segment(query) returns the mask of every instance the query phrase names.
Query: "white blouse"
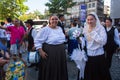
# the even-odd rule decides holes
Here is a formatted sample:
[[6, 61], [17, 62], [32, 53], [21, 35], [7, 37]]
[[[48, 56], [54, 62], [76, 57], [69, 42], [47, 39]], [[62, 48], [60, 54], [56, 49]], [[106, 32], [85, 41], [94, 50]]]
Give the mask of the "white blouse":
[[87, 41], [87, 55], [90, 56], [96, 56], [104, 54], [104, 51], [103, 46], [106, 44], [107, 38], [106, 32], [103, 26], [99, 26], [98, 28], [98, 26], [93, 29], [94, 30], [89, 33], [88, 31], [88, 27], [86, 25], [83, 30], [83, 32], [85, 35], [85, 37]]
[[37, 36], [36, 36], [34, 41], [36, 49], [42, 48], [42, 44], [45, 43], [54, 45], [61, 44], [65, 42], [65, 36], [63, 32], [62, 31], [61, 27], [56, 27], [58, 28], [53, 29], [48, 26], [47, 26], [43, 28], [37, 33]]

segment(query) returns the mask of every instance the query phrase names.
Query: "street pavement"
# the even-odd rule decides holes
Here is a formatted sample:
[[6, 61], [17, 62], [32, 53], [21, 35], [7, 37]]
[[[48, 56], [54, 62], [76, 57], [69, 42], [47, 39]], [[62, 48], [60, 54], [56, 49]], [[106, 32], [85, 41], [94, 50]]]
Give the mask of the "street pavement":
[[[113, 57], [113, 59], [111, 68], [110, 72], [111, 70], [112, 80], [120, 80], [120, 58], [119, 60], [118, 56], [116, 56], [116, 53]], [[77, 70], [76, 64], [72, 61], [69, 60], [67, 56], [67, 62], [68, 70], [68, 74], [69, 80], [77, 80], [78, 68]], [[36, 70], [30, 71], [33, 70], [29, 68], [28, 70], [27, 68], [27, 70], [32, 72], [26, 75], [29, 75], [36, 76], [37, 78], [36, 74]], [[23, 56], [26, 61], [26, 56], [28, 56], [24, 54], [24, 56]], [[35, 79], [31, 77], [30, 80], [38, 80], [36, 79]], [[28, 80], [27, 78], [26, 80]], [[120, 53], [119, 52], [119, 54], [120, 54]]]
[[115, 80], [120, 80], [120, 56], [119, 58], [120, 54], [119, 52], [119, 56], [116, 56], [116, 54], [113, 56], [111, 69], [110, 72], [111, 70], [112, 79]]
[[[112, 65], [110, 70], [112, 78], [112, 80], [120, 80], [120, 58], [118, 56], [117, 57], [115, 53], [112, 60]], [[77, 80], [78, 69], [76, 67], [75, 63], [73, 61], [69, 61], [67, 62], [68, 64], [68, 72], [69, 80]], [[120, 56], [120, 53], [119, 54]]]

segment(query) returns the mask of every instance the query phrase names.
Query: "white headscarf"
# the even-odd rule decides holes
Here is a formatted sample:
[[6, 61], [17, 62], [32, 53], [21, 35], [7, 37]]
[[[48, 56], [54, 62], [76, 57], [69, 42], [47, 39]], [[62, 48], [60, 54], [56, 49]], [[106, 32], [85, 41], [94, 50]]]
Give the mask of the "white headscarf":
[[[96, 26], [98, 29], [101, 27], [103, 27], [102, 24], [101, 24], [99, 19], [96, 13], [94, 12], [89, 13], [94, 16], [96, 20]], [[88, 29], [89, 24], [88, 26], [87, 20], [86, 18], [86, 23], [84, 27], [84, 31], [87, 27]], [[89, 15], [89, 14], [88, 13], [88, 15]], [[98, 28], [98, 27], [99, 27], [99, 28]]]
[[89, 13], [92, 14], [94, 17], [95, 15], [96, 21], [96, 26], [99, 26], [97, 27], [102, 26], [98, 17], [96, 13], [94, 12]]

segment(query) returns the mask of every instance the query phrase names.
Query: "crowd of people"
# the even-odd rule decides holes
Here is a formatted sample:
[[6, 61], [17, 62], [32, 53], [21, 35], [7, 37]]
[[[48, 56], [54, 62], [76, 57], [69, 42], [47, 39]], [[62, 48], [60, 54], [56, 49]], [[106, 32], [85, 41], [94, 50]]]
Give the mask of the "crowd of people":
[[[60, 14], [59, 16], [53, 15], [52, 14], [49, 18], [49, 23], [43, 27], [37, 32], [34, 27], [33, 28], [34, 23], [32, 19], [29, 19], [23, 23], [21, 20], [17, 19], [12, 20], [11, 18], [7, 18], [5, 23], [1, 21], [0, 30], [0, 65], [1, 71], [0, 76], [0, 80], [30, 80], [34, 78], [34, 80], [68, 80], [67, 62], [66, 55], [67, 54], [71, 60], [74, 60], [79, 70], [80, 76], [78, 76], [78, 80], [112, 80], [110, 73], [110, 69], [112, 61], [112, 57], [116, 50], [119, 49], [120, 45], [119, 33], [117, 29], [112, 25], [112, 20], [111, 18], [107, 18], [104, 25], [102, 24], [101, 23], [96, 13], [92, 12], [92, 13], [88, 14], [86, 18], [86, 23], [82, 26], [77, 27], [78, 23], [76, 20], [71, 21], [70, 28], [70, 29], [66, 31], [65, 28], [65, 20], [64, 15]], [[22, 57], [23, 53], [27, 54], [29, 52], [35, 52], [39, 54], [40, 56], [40, 61], [37, 63], [31, 63], [28, 61], [24, 61]], [[34, 70], [38, 71], [37, 76], [29, 75]], [[32, 69], [30, 70], [26, 70], [26, 67]], [[4, 70], [5, 65], [6, 66], [7, 66], [6, 70]], [[68, 51], [66, 52], [66, 48]], [[30, 63], [29, 65], [26, 63]], [[14, 69], [12, 68], [15, 67]]]

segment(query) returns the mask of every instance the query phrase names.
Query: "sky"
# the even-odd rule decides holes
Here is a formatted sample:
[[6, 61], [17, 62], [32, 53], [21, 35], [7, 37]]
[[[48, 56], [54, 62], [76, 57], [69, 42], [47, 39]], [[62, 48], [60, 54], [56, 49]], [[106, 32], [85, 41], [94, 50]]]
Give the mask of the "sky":
[[[26, 4], [29, 8], [29, 11], [27, 12], [32, 12], [36, 10], [39, 10], [43, 15], [46, 8], [47, 9], [47, 7], [45, 5], [45, 3], [49, 1], [50, 0], [27, 0], [29, 1], [25, 2], [25, 6]], [[110, 5], [110, 0], [105, 0], [105, 5]]]
[[26, 4], [29, 8], [28, 12], [32, 12], [36, 10], [38, 10], [43, 14], [44, 14], [44, 10], [48, 8], [45, 6], [45, 3], [49, 1], [50, 0], [27, 0], [29, 1], [25, 2], [25, 6]]

